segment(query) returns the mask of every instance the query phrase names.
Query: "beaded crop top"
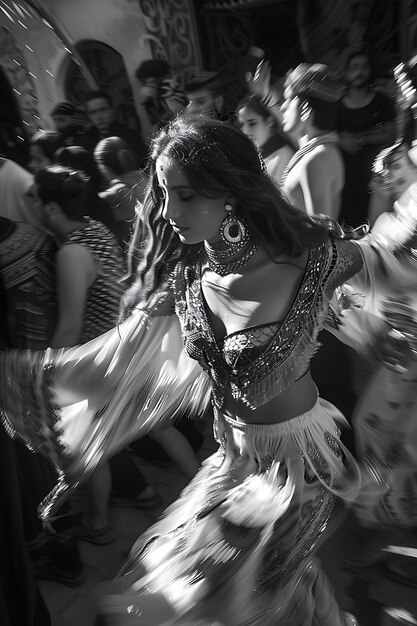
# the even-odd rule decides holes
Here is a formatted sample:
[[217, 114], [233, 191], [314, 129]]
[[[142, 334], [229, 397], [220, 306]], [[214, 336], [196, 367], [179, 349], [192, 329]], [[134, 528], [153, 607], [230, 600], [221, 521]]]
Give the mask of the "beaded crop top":
[[201, 282], [201, 263], [178, 267], [175, 284], [176, 312], [180, 320], [186, 353], [192, 358], [196, 359], [209, 374], [213, 382], [213, 400], [216, 407], [221, 409], [226, 391], [230, 389], [232, 396], [254, 409], [270, 400], [306, 373], [312, 356], [319, 346], [317, 338], [319, 331], [324, 327], [329, 310], [329, 302], [336, 288], [346, 281], [362, 268], [362, 259], [359, 247], [354, 242], [339, 240], [329, 241], [310, 249], [303, 277], [291, 307], [283, 320], [249, 327], [230, 334], [221, 342], [217, 341], [211, 328], [206, 313]]

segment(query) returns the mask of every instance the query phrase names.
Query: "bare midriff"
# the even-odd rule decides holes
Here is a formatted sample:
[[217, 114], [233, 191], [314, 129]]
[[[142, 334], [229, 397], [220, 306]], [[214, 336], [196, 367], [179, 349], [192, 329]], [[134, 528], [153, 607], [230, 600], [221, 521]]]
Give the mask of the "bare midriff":
[[318, 395], [316, 387], [309, 370], [305, 375], [282, 391], [281, 393], [264, 404], [253, 410], [240, 400], [235, 400], [232, 396], [230, 392], [226, 394], [224, 404], [221, 411], [224, 415], [234, 420], [249, 424], [271, 424], [283, 422], [308, 412], [316, 403]]

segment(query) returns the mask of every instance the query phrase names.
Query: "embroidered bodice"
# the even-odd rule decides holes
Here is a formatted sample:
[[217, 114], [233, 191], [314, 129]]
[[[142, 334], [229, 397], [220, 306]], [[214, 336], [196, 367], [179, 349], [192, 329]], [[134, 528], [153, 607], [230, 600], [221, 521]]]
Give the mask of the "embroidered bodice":
[[310, 249], [303, 277], [293, 302], [284, 319], [246, 328], [227, 335], [221, 343], [217, 341], [208, 321], [201, 282], [201, 267], [200, 263], [178, 269], [176, 281], [176, 312], [180, 320], [186, 352], [192, 358], [198, 360], [201, 366], [208, 371], [213, 381], [213, 400], [217, 408], [221, 409], [225, 394], [229, 389], [235, 399], [239, 399], [254, 409], [276, 396], [306, 372], [311, 358], [318, 347], [317, 335], [324, 326], [328, 310], [328, 304], [336, 288], [361, 269], [362, 263], [361, 255], [355, 243], [337, 240], [327, 242]]
[[264, 349], [276, 334], [282, 322], [276, 322], [253, 326], [229, 334], [218, 344], [222, 352], [225, 361], [230, 367], [235, 368], [250, 364]]

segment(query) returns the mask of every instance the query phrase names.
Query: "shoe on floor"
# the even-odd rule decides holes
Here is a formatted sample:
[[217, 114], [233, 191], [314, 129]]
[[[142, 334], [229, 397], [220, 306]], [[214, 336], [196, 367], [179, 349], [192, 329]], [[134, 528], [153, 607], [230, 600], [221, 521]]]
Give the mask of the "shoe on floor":
[[109, 526], [97, 529], [91, 527], [82, 520], [81, 520], [71, 529], [71, 533], [74, 538], [97, 545], [106, 545], [114, 541], [116, 534], [113, 528]]

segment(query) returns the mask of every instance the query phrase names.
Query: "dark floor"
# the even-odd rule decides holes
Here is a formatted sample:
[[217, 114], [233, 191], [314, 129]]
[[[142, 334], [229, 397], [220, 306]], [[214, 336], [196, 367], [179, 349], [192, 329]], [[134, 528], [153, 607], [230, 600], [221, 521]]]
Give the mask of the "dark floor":
[[[354, 554], [354, 549], [358, 544], [356, 523], [347, 515], [343, 523], [322, 548], [319, 555], [325, 570], [334, 587], [341, 606], [356, 615], [361, 626], [392, 626], [417, 625], [417, 532], [406, 532], [373, 536], [367, 544], [367, 551], [378, 557], [388, 553], [382, 549], [392, 545], [392, 550], [400, 552], [405, 549], [401, 562], [415, 568], [414, 585], [395, 582], [389, 575], [383, 564], [379, 563], [353, 572], [342, 567], [343, 562]], [[111, 578], [124, 560], [132, 544], [143, 531], [153, 523], [164, 509], [175, 499], [188, 481], [173, 464], [162, 468], [140, 459], [140, 466], [150, 482], [163, 497], [163, 504], [151, 511], [120, 507], [111, 509], [111, 524], [117, 532], [117, 539], [107, 546], [101, 547], [79, 541], [82, 559], [85, 565], [85, 575], [82, 583], [74, 588], [50, 581], [39, 581], [41, 590], [51, 614], [53, 626], [93, 626], [95, 618], [93, 588], [99, 582]], [[210, 426], [208, 424], [204, 443], [199, 455], [202, 461], [217, 447], [211, 436]]]

